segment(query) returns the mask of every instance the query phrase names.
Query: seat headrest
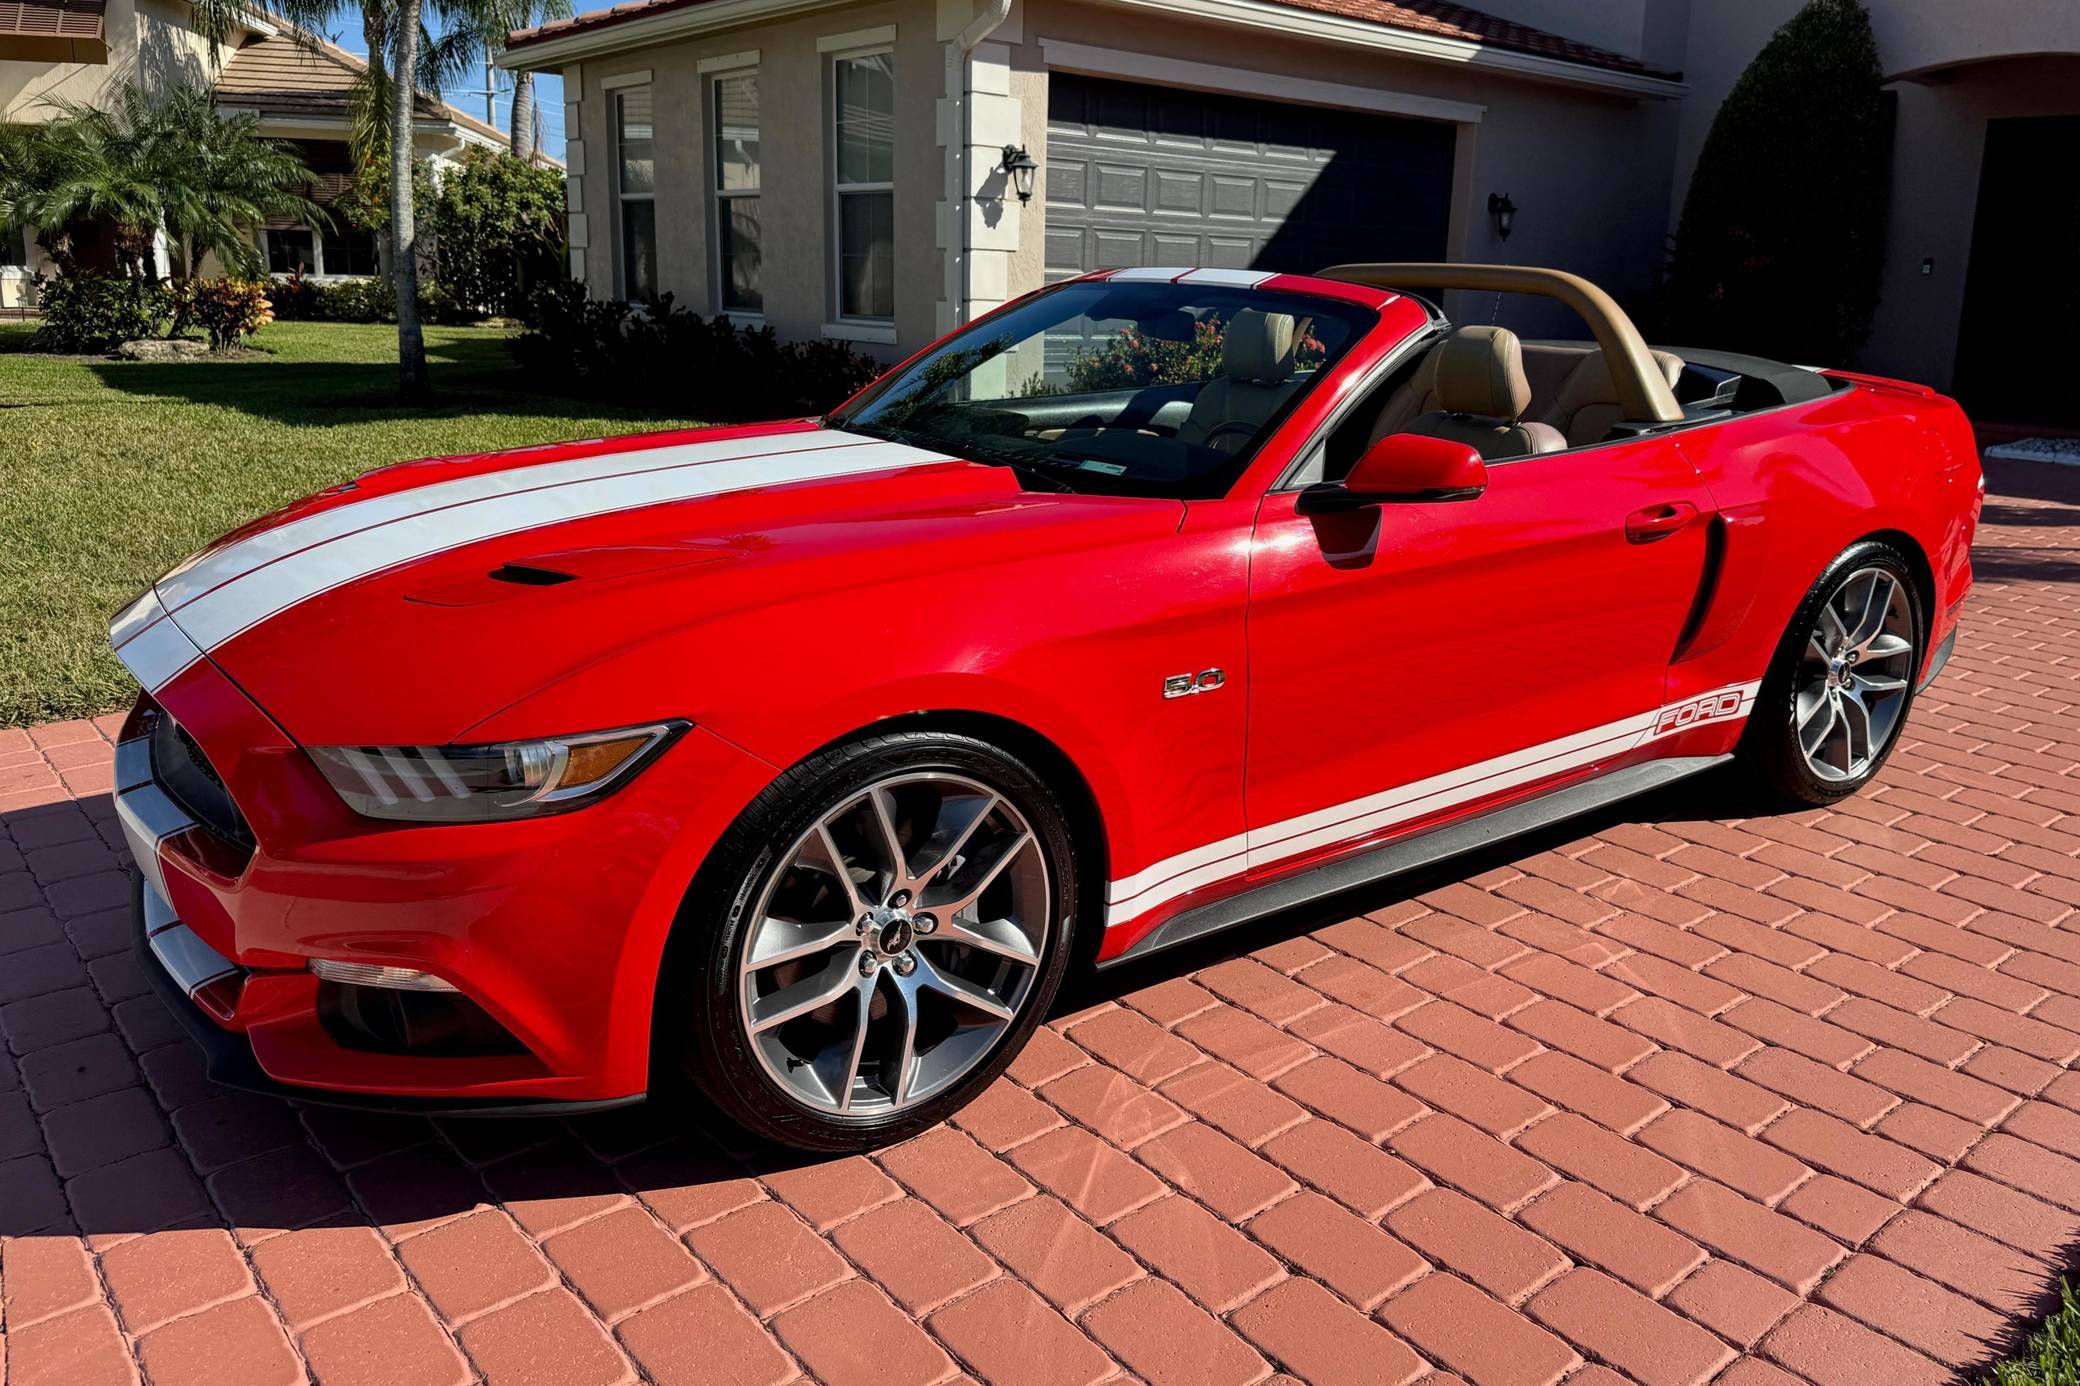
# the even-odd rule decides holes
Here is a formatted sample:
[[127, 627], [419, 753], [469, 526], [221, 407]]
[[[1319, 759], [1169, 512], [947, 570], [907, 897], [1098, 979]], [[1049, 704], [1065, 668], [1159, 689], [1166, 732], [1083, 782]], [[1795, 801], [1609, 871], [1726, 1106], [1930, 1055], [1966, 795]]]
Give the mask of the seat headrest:
[[1292, 374], [1296, 344], [1296, 322], [1293, 315], [1245, 308], [1236, 312], [1226, 329], [1223, 339], [1222, 373], [1231, 379], [1269, 384], [1284, 383]]
[[1531, 398], [1518, 337], [1509, 330], [1490, 326], [1471, 326], [1458, 329], [1436, 348], [1435, 390], [1439, 408], [1448, 413], [1497, 418], [1513, 422], [1520, 418]]

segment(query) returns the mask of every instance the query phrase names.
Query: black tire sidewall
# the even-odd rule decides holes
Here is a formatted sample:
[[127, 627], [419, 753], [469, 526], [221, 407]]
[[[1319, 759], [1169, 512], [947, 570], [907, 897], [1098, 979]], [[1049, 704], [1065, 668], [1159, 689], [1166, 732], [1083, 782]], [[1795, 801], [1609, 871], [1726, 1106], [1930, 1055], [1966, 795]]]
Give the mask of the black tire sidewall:
[[[704, 866], [680, 911], [661, 977], [658, 1000], [658, 1043], [727, 1115], [760, 1137], [796, 1148], [824, 1152], [853, 1151], [886, 1144], [935, 1125], [987, 1087], [1016, 1056], [1053, 1003], [1069, 964], [1081, 902], [1079, 861], [1067, 810], [1049, 783], [1018, 755], [980, 739], [951, 732], [913, 731], [859, 738], [818, 753], [778, 777], [734, 822]], [[814, 1111], [791, 1100], [767, 1075], [740, 1024], [737, 970], [749, 914], [792, 846], [825, 812], [869, 784], [893, 775], [933, 772], [960, 774], [1000, 792], [1024, 814], [1046, 853], [1055, 914], [1038, 970], [1020, 1013], [985, 1061], [939, 1096], [899, 1113], [853, 1119]]]
[[[1905, 554], [1891, 542], [1873, 539], [1857, 542], [1838, 556], [1812, 585], [1789, 624], [1764, 679], [1739, 754], [1768, 789], [1780, 797], [1814, 806], [1830, 804], [1857, 793], [1880, 772], [1901, 740], [1917, 696], [1921, 662], [1926, 658], [1927, 617], [1918, 584]], [[1797, 742], [1794, 712], [1797, 674], [1808, 638], [1824, 605], [1850, 574], [1868, 567], [1881, 567], [1897, 578], [1906, 594], [1914, 626], [1914, 659], [1898, 723], [1888, 741], [1862, 775], [1843, 781], [1826, 780], [1812, 771]]]

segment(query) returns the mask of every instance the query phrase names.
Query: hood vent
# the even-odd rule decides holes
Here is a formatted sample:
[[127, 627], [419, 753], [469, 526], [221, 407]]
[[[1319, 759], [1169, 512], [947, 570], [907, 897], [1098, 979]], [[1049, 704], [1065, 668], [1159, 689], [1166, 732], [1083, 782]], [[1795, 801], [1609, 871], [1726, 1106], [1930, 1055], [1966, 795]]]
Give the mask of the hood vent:
[[489, 573], [488, 577], [493, 580], [519, 586], [534, 587], [553, 586], [576, 580], [576, 574], [520, 563], [507, 563]]

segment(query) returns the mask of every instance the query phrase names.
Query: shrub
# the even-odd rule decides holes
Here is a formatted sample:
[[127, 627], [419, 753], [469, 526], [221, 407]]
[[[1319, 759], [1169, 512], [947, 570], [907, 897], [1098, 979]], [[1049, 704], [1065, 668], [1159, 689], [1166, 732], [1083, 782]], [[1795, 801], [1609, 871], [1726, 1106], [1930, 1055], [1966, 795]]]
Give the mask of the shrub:
[[143, 280], [94, 272], [84, 272], [52, 278], [39, 277], [36, 284], [44, 324], [34, 338], [37, 350], [78, 353], [103, 353], [126, 341], [155, 336], [169, 319], [171, 305], [160, 286]]
[[269, 297], [269, 285], [259, 281], [229, 278], [187, 281], [183, 288], [189, 301], [189, 318], [206, 330], [212, 350], [223, 350], [250, 336], [274, 320]]
[[1868, 337], [1878, 294], [1891, 150], [1890, 112], [1868, 13], [1858, 0], [1812, 0], [1771, 38], [1734, 85], [1713, 121], [1690, 183], [1661, 291], [1657, 324], [1664, 339], [1701, 347], [1718, 347], [1823, 364], [1842, 364]]
[[[1139, 327], [1127, 327], [1095, 348], [1076, 348], [1065, 365], [1065, 383], [1051, 383], [1036, 373], [1020, 391], [1027, 396], [1072, 392], [1086, 392], [1207, 381], [1220, 373], [1226, 329], [1220, 317], [1212, 316], [1193, 323], [1190, 338], [1158, 337]], [[1296, 368], [1309, 370], [1325, 358], [1324, 345], [1310, 332], [1301, 338], [1295, 353]]]
[[533, 286], [558, 279], [564, 250], [565, 185], [562, 172], [509, 154], [472, 147], [459, 165], [444, 172], [428, 215], [435, 248], [435, 275], [457, 311], [462, 304], [498, 315], [519, 315]]
[[540, 288], [525, 305], [526, 330], [512, 345], [522, 365], [550, 390], [646, 403], [669, 399], [674, 409], [713, 419], [779, 418], [826, 412], [880, 374], [881, 365], [840, 341], [782, 343], [770, 327], [739, 328], [723, 318], [708, 319], [676, 306], [669, 294], [640, 312], [624, 301], [587, 299], [583, 285], [564, 280]]

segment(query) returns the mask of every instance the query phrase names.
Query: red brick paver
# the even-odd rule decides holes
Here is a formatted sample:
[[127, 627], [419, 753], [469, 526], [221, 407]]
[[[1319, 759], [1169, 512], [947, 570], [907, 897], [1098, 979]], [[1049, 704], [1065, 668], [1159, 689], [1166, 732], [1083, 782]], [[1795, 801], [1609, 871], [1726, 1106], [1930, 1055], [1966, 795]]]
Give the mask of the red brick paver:
[[991, 1091], [949, 1125], [874, 1155], [805, 1163], [756, 1152], [661, 1109], [562, 1122], [461, 1123], [355, 1117], [217, 1090], [127, 960], [122, 853], [107, 797], [110, 719], [0, 732], [0, 1359], [8, 1382], [809, 1382], [1307, 1382], [1753, 1386], [1948, 1381], [2037, 1308], [2080, 1237], [2080, 592], [2080, 474], [1996, 467], [1965, 635], [1877, 786], [1833, 810], [1731, 820], [1718, 786], [1702, 781], [1321, 914], [1088, 986]]

